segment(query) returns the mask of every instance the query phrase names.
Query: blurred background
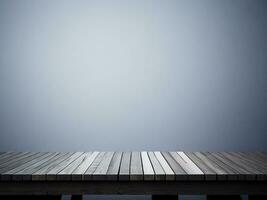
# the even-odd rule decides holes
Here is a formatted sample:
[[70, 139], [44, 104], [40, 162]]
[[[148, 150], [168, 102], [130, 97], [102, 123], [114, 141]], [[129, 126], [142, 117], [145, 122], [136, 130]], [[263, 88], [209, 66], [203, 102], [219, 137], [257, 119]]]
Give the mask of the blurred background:
[[[57, 0], [35, 1], [31, 0], [17, 1], [0, 0], [0, 151], [79, 151], [102, 150], [122, 151], [139, 150], [181, 150], [185, 151], [206, 150], [266, 150], [267, 122], [267, 1], [255, 0], [226, 0], [222, 1], [212, 0], [170, 0], [98, 1], [87, 0], [65, 1]], [[139, 197], [113, 197], [119, 199], [150, 199], [146, 196]], [[110, 197], [93, 197], [97, 199], [110, 199], [114, 198]], [[202, 199], [206, 197], [186, 197], [190, 199]]]

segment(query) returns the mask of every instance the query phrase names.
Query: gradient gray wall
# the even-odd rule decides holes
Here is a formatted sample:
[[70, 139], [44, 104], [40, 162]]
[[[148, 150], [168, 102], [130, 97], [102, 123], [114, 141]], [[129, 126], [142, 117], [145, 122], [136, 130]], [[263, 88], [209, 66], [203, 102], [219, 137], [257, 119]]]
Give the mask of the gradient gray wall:
[[0, 150], [70, 150], [201, 150], [267, 150], [266, 140], [267, 132], [267, 1], [226, 0], [176, 1], [165, 0], [115, 1], [33, 1], [0, 0]]

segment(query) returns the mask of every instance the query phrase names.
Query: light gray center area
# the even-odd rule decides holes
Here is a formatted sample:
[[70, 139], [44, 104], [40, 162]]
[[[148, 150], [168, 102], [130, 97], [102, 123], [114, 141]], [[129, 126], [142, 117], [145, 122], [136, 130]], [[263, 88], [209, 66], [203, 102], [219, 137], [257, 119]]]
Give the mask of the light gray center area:
[[0, 151], [15, 150], [27, 151], [34, 150], [42, 151], [137, 150], [266, 150], [267, 122], [267, 1], [253, 0], [226, 0], [222, 1], [206, 0], [199, 1], [189, 0], [169, 0], [101, 1], [85, 1], [81, 0], [69, 1], [0, 0]]

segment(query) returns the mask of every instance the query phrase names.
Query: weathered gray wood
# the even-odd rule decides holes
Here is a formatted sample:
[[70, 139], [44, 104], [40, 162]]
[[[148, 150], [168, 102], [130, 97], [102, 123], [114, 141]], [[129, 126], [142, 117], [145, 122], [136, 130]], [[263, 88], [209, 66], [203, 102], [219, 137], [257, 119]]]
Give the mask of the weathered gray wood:
[[223, 160], [220, 159], [215, 155], [208, 152], [206, 152], [206, 156], [208, 156], [210, 160], [211, 160], [216, 163], [220, 166], [227, 172], [227, 176], [228, 180], [244, 180], [246, 179], [244, 174], [241, 174], [235, 169], [231, 166], [227, 165], [227, 163]]
[[115, 152], [115, 154], [114, 154], [109, 166], [106, 177], [106, 180], [114, 180], [112, 181], [118, 180], [119, 172], [122, 156], [122, 152]]
[[247, 171], [246, 175], [246, 179], [249, 180], [254, 180], [258, 177], [256, 176], [259, 175], [263, 174], [262, 172], [249, 166], [245, 161], [244, 163], [244, 160], [227, 153], [228, 152], [219, 152], [221, 153], [217, 153], [222, 155], [224, 156], [230, 160], [238, 166], [243, 169]]
[[[205, 153], [198, 152], [193, 153], [200, 159], [209, 167], [214, 171], [215, 171], [217, 175], [217, 179], [220, 180], [224, 181], [230, 178], [227, 176], [229, 175], [228, 172], [217, 163], [212, 160], [205, 155], [203, 154]], [[231, 178], [229, 179], [237, 180], [237, 176], [231, 174], [230, 176]]]
[[262, 157], [265, 162], [267, 162], [267, 151], [263, 152], [265, 151], [255, 151], [257, 152], [252, 152], [250, 153], [254, 153]]
[[265, 173], [267, 172], [267, 162], [261, 159], [259, 159], [259, 157], [253, 153], [247, 152], [246, 153], [240, 152], [229, 152], [232, 154], [236, 157], [240, 157], [242, 159], [247, 161], [249, 163], [247, 164], [252, 164], [254, 166], [258, 169]]
[[2, 155], [7, 153], [9, 152], [0, 152], [0, 159]]
[[83, 162], [86, 157], [91, 155], [91, 152], [86, 152], [88, 153], [84, 153], [81, 155], [67, 166], [57, 174], [57, 180], [67, 181], [72, 179], [72, 172]]
[[162, 155], [161, 152], [154, 152], [155, 155], [161, 165], [165, 172], [166, 180], [175, 180], [175, 174], [171, 168], [168, 163]]
[[111, 161], [114, 154], [114, 152], [106, 152], [106, 153], [103, 158], [99, 165], [97, 167], [92, 176], [93, 180], [97, 181], [101, 181], [106, 180], [107, 175], [106, 175]]
[[46, 174], [46, 180], [50, 181], [54, 181], [57, 180], [57, 174], [65, 168], [79, 157], [84, 153], [82, 152], [78, 152], [76, 153], [75, 153], [66, 159], [62, 162], [57, 165]]
[[60, 153], [54, 152], [56, 153], [52, 153], [48, 156], [29, 166], [20, 171], [13, 174], [13, 179], [16, 180], [21, 180], [28, 181], [32, 179], [32, 174], [41, 168], [43, 165], [47, 165], [47, 162], [53, 158]]
[[119, 180], [124, 181], [128, 181], [130, 178], [130, 164], [131, 156], [131, 152], [123, 152], [121, 163], [119, 174]]
[[99, 153], [100, 152], [94, 152], [90, 155], [87, 155], [84, 159], [82, 163], [72, 172], [72, 180], [74, 180], [78, 181], [79, 180], [83, 180], [84, 173], [85, 173], [87, 169], [88, 169], [95, 159]]
[[238, 175], [238, 179], [241, 180], [255, 180], [256, 176], [254, 175], [250, 175], [252, 174], [248, 171], [244, 169], [227, 157], [219, 153], [211, 153], [215, 158], [222, 162], [230, 168], [234, 170]]
[[141, 156], [140, 152], [132, 152], [131, 156], [130, 169], [130, 180], [133, 181], [139, 181], [144, 179], [144, 175], [143, 172]]
[[10, 163], [15, 162], [18, 160], [22, 159], [22, 158], [26, 156], [24, 155], [26, 155], [30, 152], [19, 152], [15, 154], [4, 159], [3, 158], [1, 162], [0, 160], [0, 168], [2, 168], [9, 165]]
[[1, 177], [0, 180], [4, 180], [2, 179], [2, 175], [3, 173], [11, 170], [30, 161], [39, 156], [39, 154], [37, 153], [27, 153], [27, 155], [21, 159], [19, 159], [15, 161], [10, 162], [7, 166], [4, 166], [0, 168], [0, 173]]
[[[219, 182], [225, 187], [224, 183], [227, 182], [233, 184], [232, 181], [236, 182], [235, 187], [244, 185], [246, 181], [252, 184], [259, 184], [259, 188], [267, 184], [266, 180], [267, 170], [264, 156], [258, 153], [244, 152], [194, 152], [190, 153], [178, 152], [114, 152], [86, 152], [68, 153], [48, 152], [44, 153], [24, 152], [19, 152], [14, 154], [6, 153], [1, 154], [3, 163], [0, 162], [0, 171], [1, 179], [0, 184], [5, 180], [16, 184], [20, 181], [28, 185], [29, 180], [35, 180], [35, 183], [40, 186], [40, 182], [50, 180], [45, 187], [50, 188], [50, 184], [53, 180], [57, 182], [69, 182], [73, 183], [102, 182], [109, 186], [108, 181], [114, 183], [123, 180], [126, 182], [120, 183], [126, 185], [130, 182], [143, 184], [145, 182], [149, 183], [144, 187], [149, 191], [156, 189], [162, 191], [158, 186], [164, 182], [167, 186], [171, 186], [174, 182], [194, 185], [192, 181], [197, 180], [199, 189], [203, 189], [206, 184], [206, 180], [212, 180], [213, 185]], [[254, 190], [258, 191], [253, 193], [249, 187], [250, 194], [260, 194], [255, 186]], [[116, 189], [111, 185], [115, 190], [122, 187], [125, 190], [124, 186], [118, 185]], [[130, 192], [135, 190], [135, 188], [130, 188]], [[133, 186], [138, 187], [140, 192], [139, 184]], [[210, 184], [211, 189], [214, 189], [212, 184]], [[104, 188], [103, 192], [110, 189]], [[191, 191], [189, 186], [186, 190]], [[222, 194], [232, 194], [228, 192]], [[80, 185], [83, 189], [84, 190], [83, 185]]]
[[7, 159], [8, 159], [13, 156], [19, 153], [22, 153], [20, 152], [7, 152], [3, 154], [2, 154], [0, 158], [0, 163], [2, 163]]
[[12, 178], [13, 174], [14, 174], [28, 167], [29, 166], [30, 166], [42, 159], [43, 159], [51, 154], [52, 153], [36, 153], [38, 154], [34, 154], [34, 155], [29, 157], [29, 158], [24, 160], [23, 164], [16, 165], [16, 168], [12, 167], [12, 169], [1, 174], [1, 180], [10, 180], [14, 178]]
[[244, 155], [240, 153], [236, 152], [229, 152], [227, 153], [235, 157], [235, 159], [238, 159], [240, 164], [242, 164], [246, 166], [247, 168], [251, 168], [251, 169], [256, 175], [257, 180], [267, 180], [267, 171], [263, 166], [261, 163], [258, 163], [252, 158], [246, 154]]
[[187, 174], [183, 169], [175, 160], [171, 155], [169, 152], [162, 152], [162, 154], [172, 169], [175, 174], [176, 181], [177, 180], [186, 180], [188, 179]]
[[216, 173], [200, 159], [193, 153], [191, 152], [186, 152], [185, 154], [200, 168], [203, 173], [204, 171], [205, 176], [205, 180], [212, 181], [216, 180]]
[[155, 152], [148, 152], [149, 157], [155, 174], [155, 180], [157, 181], [161, 181], [166, 180], [166, 176], [165, 172], [160, 163], [156, 157], [154, 153]]
[[255, 159], [260, 160], [264, 162], [265, 164], [267, 161], [267, 154], [266, 156], [267, 152], [264, 152], [256, 151], [254, 152], [238, 152], [246, 155], [252, 155], [250, 156], [257, 158]]
[[193, 161], [192, 161], [182, 152], [172, 152], [170, 153], [172, 156], [176, 161], [183, 169], [188, 175], [189, 176], [187, 176], [189, 180], [204, 180], [204, 173], [195, 165]]
[[148, 155], [147, 152], [141, 152], [141, 156], [142, 164], [143, 172], [144, 180], [147, 181], [153, 181], [155, 178], [155, 174], [151, 163]]
[[0, 173], [3, 173], [4, 172], [6, 168], [10, 168], [13, 165], [17, 165], [15, 164], [20, 163], [24, 161], [25, 159], [30, 157], [31, 156], [35, 155], [37, 153], [32, 152], [28, 152], [28, 153], [21, 155], [15, 159], [12, 159], [5, 162], [1, 164], [0, 169]]
[[28, 168], [33, 166], [34, 167], [40, 163], [38, 162], [44, 162], [42, 161], [47, 159], [45, 158], [51, 158], [49, 157], [55, 153], [45, 153], [45, 154], [32, 160], [29, 162], [25, 163], [25, 164], [18, 167], [3, 174], [12, 175], [12, 180], [17, 181], [22, 181], [23, 179], [23, 174], [20, 174], [21, 170], [23, 172], [25, 169], [26, 173]]
[[239, 174], [237, 170], [236, 170], [230, 166], [229, 166], [221, 160], [219, 159], [209, 152], [204, 152], [206, 153], [202, 153], [206, 156], [213, 162], [217, 164], [224, 169], [227, 173], [227, 179], [230, 180], [245, 180], [245, 176], [243, 174]]
[[107, 153], [105, 152], [100, 152], [96, 158], [84, 174], [84, 175], [83, 179], [86, 180], [93, 180], [93, 177], [92, 176], [95, 171], [102, 160], [104, 156]]
[[75, 153], [61, 153], [57, 156], [59, 157], [56, 157], [54, 161], [49, 163], [45, 166], [42, 167], [37, 171], [32, 174], [32, 180], [35, 181], [42, 181], [46, 180], [46, 174], [54, 168], [59, 164], [68, 158]]
[[263, 168], [267, 166], [267, 161], [262, 157], [258, 154], [253, 152], [227, 152], [229, 153], [238, 154], [239, 156], [248, 160], [251, 162], [256, 163], [260, 165], [262, 165]]

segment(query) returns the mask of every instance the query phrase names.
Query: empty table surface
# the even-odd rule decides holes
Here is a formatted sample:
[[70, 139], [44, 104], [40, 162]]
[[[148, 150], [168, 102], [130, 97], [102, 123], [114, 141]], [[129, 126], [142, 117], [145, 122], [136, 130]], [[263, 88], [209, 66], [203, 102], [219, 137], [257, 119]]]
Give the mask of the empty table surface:
[[253, 181], [265, 181], [267, 177], [267, 154], [263, 152], [169, 152], [144, 152], [103, 152], [94, 151], [90, 152], [0, 152], [0, 181], [94, 181], [166, 181]]

